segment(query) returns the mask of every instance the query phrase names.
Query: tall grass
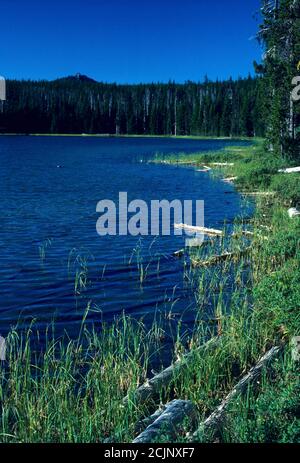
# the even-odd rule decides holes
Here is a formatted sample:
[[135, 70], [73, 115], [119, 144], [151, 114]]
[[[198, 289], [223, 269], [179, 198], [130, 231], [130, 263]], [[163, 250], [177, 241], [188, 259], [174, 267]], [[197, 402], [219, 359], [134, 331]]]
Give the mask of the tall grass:
[[66, 338], [57, 339], [48, 336], [43, 350], [38, 344], [39, 334], [33, 327], [25, 333], [11, 332], [7, 339], [8, 352], [6, 366], [1, 368], [0, 389], [1, 408], [0, 421], [0, 442], [102, 442], [108, 437], [124, 442], [132, 436], [134, 425], [143, 411], [130, 402], [123, 404], [122, 400], [125, 395], [137, 387], [139, 383], [145, 379], [151, 357], [150, 346], [152, 353], [156, 344], [155, 333], [151, 331], [147, 332], [142, 324], [124, 316], [110, 326], [104, 324], [101, 330], [87, 329], [84, 322], [79, 339], [73, 340]]

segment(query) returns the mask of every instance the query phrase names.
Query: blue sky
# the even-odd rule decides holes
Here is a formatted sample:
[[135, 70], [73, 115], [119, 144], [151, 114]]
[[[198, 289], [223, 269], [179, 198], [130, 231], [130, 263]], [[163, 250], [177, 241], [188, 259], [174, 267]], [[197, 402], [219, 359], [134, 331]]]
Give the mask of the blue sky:
[[255, 35], [259, 22], [256, 16], [260, 6], [260, 0], [85, 0], [39, 0], [0, 0], [0, 74], [8, 78], [52, 79], [80, 72], [100, 81], [124, 83], [152, 82], [174, 80], [181, 83], [187, 80], [202, 81], [206, 73], [210, 79], [244, 76], [253, 71], [253, 59], [260, 60], [262, 52], [255, 40], [250, 38]]

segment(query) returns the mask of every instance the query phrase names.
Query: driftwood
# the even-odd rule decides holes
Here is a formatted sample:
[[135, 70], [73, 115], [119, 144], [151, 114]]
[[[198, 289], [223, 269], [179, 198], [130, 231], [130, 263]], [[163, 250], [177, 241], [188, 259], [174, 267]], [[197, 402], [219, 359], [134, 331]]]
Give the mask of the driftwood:
[[135, 433], [141, 434], [139, 433], [141, 433], [148, 427], [153, 423], [154, 423], [159, 416], [165, 411], [166, 407], [166, 405], [161, 405], [153, 414], [137, 422], [137, 423], [135, 426]]
[[153, 416], [157, 416], [153, 422], [139, 435], [132, 442], [136, 444], [145, 443], [150, 443], [154, 441], [158, 442], [160, 436], [167, 435], [169, 439], [174, 438], [186, 420], [194, 423], [197, 417], [196, 407], [191, 401], [179, 400], [173, 400], [172, 402], [168, 403], [163, 411], [156, 412]]
[[222, 162], [212, 162], [214, 163], [209, 163], [210, 165], [218, 167], [225, 167], [229, 166], [230, 167], [234, 166], [234, 163]]
[[192, 266], [195, 267], [203, 267], [212, 265], [228, 260], [232, 260], [240, 257], [250, 252], [251, 248], [252, 247], [248, 247], [244, 249], [237, 252], [226, 252], [220, 255], [216, 255], [212, 256], [206, 260], [196, 259], [191, 259]]
[[[216, 255], [211, 257], [205, 261], [200, 261], [194, 258], [191, 259], [192, 265], [196, 266], [203, 265], [212, 265], [219, 262], [232, 258], [238, 257], [239, 255], [243, 255], [249, 251], [250, 247], [244, 249], [239, 252], [234, 253], [230, 252], [226, 252], [220, 255]], [[212, 236], [224, 236], [223, 231], [219, 230], [209, 229], [202, 227], [196, 227], [188, 225], [182, 224], [175, 224], [173, 228], [181, 228], [194, 231], [196, 230]], [[241, 230], [230, 234], [231, 238], [239, 238], [242, 236], [252, 238], [256, 235], [253, 231], [245, 230]], [[187, 249], [183, 248], [179, 250], [174, 252], [173, 256], [177, 258], [182, 258], [185, 254], [186, 250]], [[205, 246], [213, 243], [213, 239], [207, 240], [195, 247]], [[258, 234], [257, 236], [262, 239], [266, 240], [270, 239], [264, 235]], [[290, 209], [297, 212], [292, 217], [300, 215], [300, 212], [295, 209]], [[268, 227], [260, 226], [270, 231], [271, 229]]]
[[[233, 238], [237, 238], [241, 236], [242, 235], [246, 236], [251, 237], [255, 236], [255, 233], [251, 231], [247, 230], [240, 230], [240, 231], [232, 233], [230, 236]], [[205, 231], [204, 234], [215, 236], [224, 236], [224, 234], [221, 230], [207, 229], [204, 228]], [[195, 227], [187, 225], [181, 224], [177, 226], [177, 224], [173, 227], [177, 228], [181, 228], [190, 229], [191, 231], [195, 229], [199, 229], [199, 231], [203, 230], [203, 228], [201, 227]], [[199, 247], [203, 246], [207, 244], [212, 244], [213, 242], [212, 240], [208, 240], [197, 246]], [[272, 228], [267, 227], [263, 227], [270, 231], [271, 229]], [[175, 252], [179, 252], [184, 251], [184, 249], [180, 250]], [[268, 238], [266, 237], [264, 236], [264, 238]]]
[[238, 177], [227, 177], [229, 178], [224, 178], [223, 181], [227, 183], [232, 183], [237, 180]]
[[288, 210], [288, 214], [290, 218], [294, 218], [295, 217], [300, 216], [300, 211], [295, 208], [291, 208]]
[[206, 343], [195, 350], [190, 352], [153, 377], [146, 382], [135, 390], [132, 395], [128, 395], [124, 398], [124, 402], [132, 401], [137, 405], [148, 401], [157, 397], [162, 390], [167, 388], [172, 382], [174, 378], [188, 368], [188, 364], [193, 358], [195, 353], [198, 353], [207, 349], [215, 348], [219, 345], [221, 337], [215, 337], [210, 340]]
[[[188, 160], [184, 161], [184, 160], [182, 161], [176, 161], [177, 164], [186, 165], [194, 165], [198, 164], [198, 161], [194, 160], [186, 161]], [[165, 162], [167, 162], [166, 160]]]
[[[195, 226], [184, 224], [174, 224], [174, 228], [179, 229], [184, 229], [193, 232], [197, 233], [202, 233], [209, 236], [224, 236], [224, 232], [221, 230], [207, 228], [203, 227]], [[241, 234], [245, 236], [254, 236], [254, 232], [253, 232], [246, 230], [241, 230], [241, 231], [233, 233], [231, 236], [234, 238], [240, 236]]]
[[214, 229], [207, 228], [205, 227], [195, 226], [184, 224], [180, 223], [182, 224], [174, 224], [174, 228], [179, 229], [184, 229], [192, 232], [205, 234], [208, 235], [218, 236], [222, 236], [224, 235], [223, 231]]
[[179, 258], [183, 257], [185, 253], [185, 249], [181, 249], [179, 250], [174, 252], [173, 255], [175, 257]]
[[274, 196], [275, 194], [275, 192], [242, 192], [240, 193], [244, 196]]
[[211, 168], [207, 166], [203, 166], [203, 168], [201, 169], [197, 169], [197, 172], [208, 172], [212, 170]]
[[[245, 230], [240, 230], [242, 231], [235, 232], [231, 234], [232, 239], [233, 238], [240, 238], [241, 236], [245, 236], [250, 238], [255, 236], [255, 233], [251, 231]], [[173, 253], [173, 256], [179, 258], [183, 257], [185, 254], [186, 250], [187, 249], [183, 248]], [[202, 247], [211, 244], [213, 244], [213, 240], [207, 240], [195, 247]], [[226, 259], [229, 258], [232, 253], [224, 253], [223, 255], [219, 256], [213, 256], [217, 258], [220, 257], [222, 261], [223, 256], [225, 260]], [[261, 235], [257, 235], [264, 239], [268, 240], [268, 237]], [[224, 233], [218, 230], [214, 230], [212, 231], [217, 232]], [[213, 236], [224, 236], [222, 235], [216, 235], [216, 234]], [[190, 226], [185, 226], [188, 227]]]
[[259, 380], [264, 368], [267, 367], [270, 362], [276, 358], [283, 348], [283, 346], [276, 346], [269, 350], [258, 362], [253, 368], [251, 368], [247, 375], [242, 378], [237, 384], [234, 389], [230, 392], [221, 404], [204, 422], [200, 424], [199, 429], [192, 435], [191, 440], [197, 438], [198, 434], [204, 432], [208, 431], [213, 432], [219, 429], [224, 420], [227, 410], [232, 401], [238, 397], [239, 395], [243, 395], [251, 384]]
[[[208, 240], [206, 240], [201, 243], [194, 245], [193, 247], [199, 248], [201, 247], [205, 247], [214, 243], [214, 240], [212, 239]], [[180, 258], [184, 256], [186, 252], [186, 248], [183, 248], [179, 250], [174, 252], [173, 255], [175, 257]]]
[[176, 164], [179, 165], [199, 165], [199, 162], [196, 160], [175, 160], [177, 161], [171, 160], [159, 160], [153, 159], [155, 160], [150, 160], [149, 159], [148, 164], [157, 164], [176, 165]]
[[279, 173], [300, 173], [300, 167], [292, 167], [294, 168], [290, 168], [282, 169], [278, 170]]

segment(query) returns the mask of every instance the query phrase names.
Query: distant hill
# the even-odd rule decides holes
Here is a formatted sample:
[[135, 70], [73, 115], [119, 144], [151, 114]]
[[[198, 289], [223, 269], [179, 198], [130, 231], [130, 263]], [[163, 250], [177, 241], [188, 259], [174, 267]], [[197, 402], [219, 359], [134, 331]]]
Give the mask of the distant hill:
[[83, 74], [79, 73], [78, 73], [73, 76], [69, 76], [56, 79], [53, 81], [70, 81], [77, 82], [75, 81], [84, 82], [97, 83], [97, 81]]

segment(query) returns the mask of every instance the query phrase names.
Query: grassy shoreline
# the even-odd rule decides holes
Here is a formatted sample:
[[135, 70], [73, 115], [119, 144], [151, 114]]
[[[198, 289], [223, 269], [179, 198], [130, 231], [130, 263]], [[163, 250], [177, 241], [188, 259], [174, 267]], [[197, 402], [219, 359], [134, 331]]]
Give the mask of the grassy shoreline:
[[[181, 358], [186, 351], [193, 355], [183, 372], [175, 373], [171, 383], [161, 390], [158, 397], [144, 404], [135, 402], [134, 390], [148, 378], [152, 356], [161, 350], [164, 339], [164, 328], [158, 319], [149, 331], [141, 321], [123, 316], [110, 326], [104, 324], [101, 331], [91, 330], [83, 322], [78, 340], [57, 339], [49, 333], [46, 351], [40, 352], [34, 348], [35, 331], [33, 326], [27, 333], [11, 332], [8, 338], [8, 362], [0, 371], [0, 398], [2, 407], [0, 413], [0, 442], [131, 442], [137, 434], [136, 424], [157, 409], [160, 403], [166, 403], [175, 398], [190, 400], [196, 405], [200, 422], [210, 414], [239, 380], [270, 346], [285, 342], [285, 351], [271, 368], [265, 371], [261, 382], [250, 388], [245, 397], [239, 397], [232, 404], [225, 423], [215, 437], [199, 434], [196, 440], [202, 442], [300, 442], [299, 397], [299, 363], [292, 361], [290, 342], [293, 336], [300, 335], [299, 305], [300, 297], [300, 218], [289, 219], [286, 207], [298, 205], [300, 198], [298, 175], [277, 174], [278, 168], [287, 166], [286, 162], [264, 151], [261, 141], [252, 146], [227, 148], [216, 153], [157, 157], [155, 162], [177, 163], [193, 159], [196, 166], [216, 162], [235, 164], [213, 169], [218, 180], [225, 177], [237, 177], [235, 182], [239, 191], [274, 192], [274, 196], [258, 196], [256, 214], [249, 223], [235, 225], [235, 238], [226, 234], [225, 238], [215, 239], [209, 245], [197, 250], [195, 256], [185, 255], [186, 278], [193, 283], [197, 305], [193, 334], [181, 337], [179, 327], [173, 355], [174, 360]], [[236, 258], [214, 265], [193, 269], [190, 265], [191, 257], [206, 260], [225, 251], [232, 251]], [[198, 347], [214, 335], [221, 340], [213, 350], [199, 351]], [[185, 442], [191, 426], [187, 422], [173, 441]], [[253, 233], [251, 239], [245, 238], [242, 232], [245, 228]], [[170, 441], [167, 429], [160, 441]], [[250, 244], [252, 250], [246, 255], [241, 251]], [[210, 317], [204, 317], [210, 303]], [[130, 399], [124, 404], [126, 394]]]
[[[239, 191], [246, 194], [256, 193], [257, 203], [256, 211], [252, 223], [254, 235], [251, 246], [250, 262], [246, 263], [251, 268], [251, 278], [246, 284], [245, 299], [230, 307], [230, 314], [225, 316], [223, 310], [219, 308], [219, 320], [223, 320], [225, 325], [220, 328], [222, 336], [230, 334], [239, 338], [237, 343], [244, 351], [244, 373], [259, 358], [258, 352], [264, 353], [270, 346], [286, 342], [285, 353], [263, 378], [262, 384], [249, 390], [246, 397], [234, 401], [225, 423], [217, 438], [221, 442], [300, 442], [299, 395], [300, 387], [299, 376], [300, 372], [299, 363], [292, 360], [291, 351], [291, 338], [300, 335], [300, 218], [290, 219], [286, 208], [300, 206], [300, 184], [298, 174], [279, 174], [278, 169], [294, 165], [271, 153], [266, 152], [261, 141], [256, 141], [252, 147], [229, 147], [214, 153], [201, 153], [190, 155], [158, 156], [154, 162], [161, 162], [184, 166], [184, 162], [193, 167], [211, 166], [213, 170], [207, 172], [219, 178], [232, 180]], [[228, 356], [233, 356], [231, 364], [241, 363], [241, 352], [236, 351], [236, 346], [229, 349]], [[209, 436], [202, 435], [198, 437], [200, 442], [209, 440]], [[243, 301], [249, 309], [241, 316]], [[247, 353], [247, 340], [250, 336], [252, 346]], [[231, 322], [241, 331], [233, 332]], [[251, 354], [251, 348], [257, 348], [256, 355]], [[214, 375], [219, 366], [215, 365]], [[214, 163], [224, 164], [217, 167]], [[255, 328], [251, 334], [254, 322]]]

